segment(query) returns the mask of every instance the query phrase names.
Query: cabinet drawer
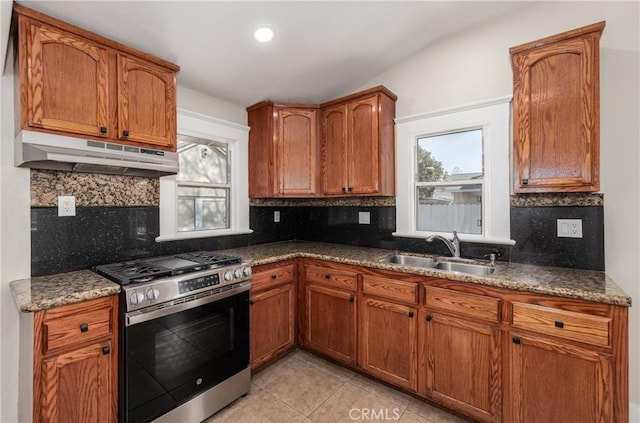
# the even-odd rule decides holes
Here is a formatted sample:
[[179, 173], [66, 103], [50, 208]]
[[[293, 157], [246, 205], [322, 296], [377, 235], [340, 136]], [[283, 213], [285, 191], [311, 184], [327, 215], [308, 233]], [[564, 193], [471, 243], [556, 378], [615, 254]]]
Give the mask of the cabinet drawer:
[[417, 302], [417, 284], [409, 282], [374, 276], [365, 275], [363, 278], [363, 293], [366, 294], [389, 299], [416, 304]]
[[597, 316], [536, 305], [513, 302], [512, 307], [512, 326], [518, 328], [542, 333], [599, 346], [610, 346], [610, 331], [611, 319], [607, 317]]
[[252, 287], [254, 291], [265, 289], [277, 285], [293, 281], [294, 269], [294, 264], [289, 264], [269, 269], [261, 270], [253, 274], [252, 283]]
[[356, 291], [357, 289], [357, 275], [355, 272], [351, 272], [322, 267], [308, 265], [305, 267], [306, 279], [307, 282], [314, 282], [334, 287]]
[[92, 310], [82, 313], [72, 314], [65, 317], [57, 318], [44, 321], [44, 343], [43, 348], [44, 352], [73, 344], [80, 343], [91, 340], [110, 335], [113, 325], [111, 317], [112, 313], [111, 306], [103, 308]]
[[440, 288], [425, 286], [425, 305], [432, 309], [455, 313], [473, 318], [477, 318], [493, 322], [499, 322], [500, 318], [500, 306], [501, 300], [496, 298], [472, 294]]

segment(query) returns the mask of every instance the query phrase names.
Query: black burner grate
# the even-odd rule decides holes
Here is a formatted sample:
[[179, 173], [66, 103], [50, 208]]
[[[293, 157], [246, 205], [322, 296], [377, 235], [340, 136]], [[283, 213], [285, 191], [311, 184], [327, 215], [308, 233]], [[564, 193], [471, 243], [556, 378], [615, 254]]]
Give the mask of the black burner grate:
[[199, 251], [195, 252], [175, 255], [176, 257], [196, 262], [200, 264], [206, 264], [211, 266], [209, 267], [216, 267], [233, 264], [237, 264], [242, 262], [242, 259], [238, 257], [223, 255], [215, 252], [209, 251]]
[[96, 266], [95, 270], [99, 273], [123, 285], [140, 282], [146, 282], [158, 277], [171, 275], [173, 270], [160, 266], [151, 264], [140, 260], [135, 261], [131, 261], [104, 265]]

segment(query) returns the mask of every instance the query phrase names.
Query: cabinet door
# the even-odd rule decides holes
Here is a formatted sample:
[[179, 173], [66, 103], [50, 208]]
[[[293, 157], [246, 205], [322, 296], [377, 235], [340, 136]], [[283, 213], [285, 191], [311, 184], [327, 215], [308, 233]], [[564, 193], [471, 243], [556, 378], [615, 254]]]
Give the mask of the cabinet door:
[[360, 344], [361, 358], [360, 366], [367, 372], [395, 385], [415, 391], [417, 387], [417, 312], [415, 308], [376, 299], [364, 297], [361, 309]]
[[599, 85], [598, 34], [592, 34], [585, 37], [561, 41], [514, 56], [514, 146], [515, 171], [514, 192], [559, 191], [599, 191]]
[[346, 105], [341, 104], [339, 105], [327, 108], [322, 111], [322, 190], [324, 195], [331, 195], [344, 194], [347, 189], [347, 141], [346, 118]]
[[119, 54], [117, 58], [118, 64], [118, 139], [123, 140], [144, 143], [166, 149], [176, 151], [176, 87], [175, 74], [143, 60]]
[[278, 353], [286, 350], [294, 344], [294, 308], [295, 300], [293, 284], [287, 284], [282, 286], [264, 291], [252, 296], [251, 317], [251, 368], [255, 368], [267, 362]]
[[41, 400], [41, 411], [40, 422], [57, 423], [66, 423], [70, 422], [89, 423], [116, 422], [116, 416], [112, 404], [115, 400], [113, 395], [115, 388], [112, 384], [112, 362], [110, 351], [104, 348], [111, 348], [110, 342], [107, 341], [51, 357], [43, 361], [42, 376], [42, 390], [45, 394]]
[[348, 192], [356, 194], [376, 194], [380, 188], [380, 183], [379, 130], [378, 95], [347, 103], [348, 154]]
[[346, 364], [355, 364], [356, 360], [357, 300], [355, 293], [337, 290], [314, 284], [308, 284], [306, 288], [305, 333], [305, 345]]
[[315, 195], [317, 191], [317, 119], [315, 110], [290, 109], [283, 109], [278, 112], [278, 134], [277, 141], [279, 182], [280, 194], [284, 196], [298, 196]]
[[490, 422], [499, 421], [501, 390], [500, 331], [490, 326], [428, 312], [424, 320], [425, 334], [424, 354], [426, 354], [426, 392], [428, 396], [446, 406], [456, 409], [481, 421]]
[[27, 62], [21, 64], [22, 74], [21, 95], [26, 96], [26, 104], [23, 100], [21, 114], [23, 127], [33, 127], [66, 132], [81, 135], [108, 136], [108, 75], [107, 50], [101, 46], [70, 34], [20, 17], [20, 35], [26, 54], [20, 59]]
[[612, 382], [612, 360], [610, 356], [590, 350], [533, 337], [516, 335], [512, 339], [510, 350], [511, 369], [510, 374], [511, 413], [510, 421], [517, 422], [555, 423], [560, 422], [611, 422], [613, 417], [611, 400]]

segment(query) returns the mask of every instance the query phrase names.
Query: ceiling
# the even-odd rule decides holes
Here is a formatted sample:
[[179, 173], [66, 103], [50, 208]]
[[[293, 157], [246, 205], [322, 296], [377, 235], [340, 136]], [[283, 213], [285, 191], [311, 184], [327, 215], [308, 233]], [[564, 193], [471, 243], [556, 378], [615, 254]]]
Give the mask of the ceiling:
[[[356, 89], [384, 71], [439, 39], [509, 12], [528, 6], [531, 2], [481, 1], [454, 2], [448, 1], [382, 1], [374, 2], [352, 1], [291, 1], [285, 2], [205, 1], [18, 1], [24, 5], [181, 65], [178, 84], [244, 107], [267, 98], [279, 101], [316, 103], [340, 96]], [[261, 24], [266, 24], [275, 30], [275, 38], [270, 44], [260, 44], [252, 38], [253, 31]]]

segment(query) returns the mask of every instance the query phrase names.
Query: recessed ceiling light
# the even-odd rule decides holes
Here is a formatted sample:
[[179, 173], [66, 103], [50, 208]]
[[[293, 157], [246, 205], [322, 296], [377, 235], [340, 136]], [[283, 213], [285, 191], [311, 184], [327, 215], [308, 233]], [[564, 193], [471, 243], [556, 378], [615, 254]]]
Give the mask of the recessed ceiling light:
[[269, 42], [273, 39], [274, 35], [274, 31], [270, 28], [265, 26], [263, 26], [259, 28], [254, 32], [254, 37], [257, 41], [261, 43], [265, 43]]

